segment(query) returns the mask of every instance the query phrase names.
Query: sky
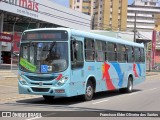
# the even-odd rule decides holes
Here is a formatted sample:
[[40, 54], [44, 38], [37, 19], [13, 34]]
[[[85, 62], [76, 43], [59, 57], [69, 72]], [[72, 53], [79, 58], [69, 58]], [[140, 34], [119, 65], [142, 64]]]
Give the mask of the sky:
[[[64, 6], [69, 7], [69, 0], [50, 0]], [[128, 1], [129, 6], [132, 2], [133, 3], [134, 0], [128, 0]]]

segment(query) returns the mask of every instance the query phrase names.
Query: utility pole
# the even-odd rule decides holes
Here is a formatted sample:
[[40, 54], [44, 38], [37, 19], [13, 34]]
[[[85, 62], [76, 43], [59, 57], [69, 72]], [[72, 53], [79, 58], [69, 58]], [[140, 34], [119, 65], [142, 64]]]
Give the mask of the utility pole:
[[11, 70], [13, 70], [13, 51], [14, 53], [13, 49], [14, 45], [14, 40], [15, 28], [16, 23], [19, 18], [17, 17], [15, 17], [15, 21], [13, 25], [13, 32], [12, 30], [13, 39], [11, 43]]
[[[4, 32], [3, 31], [3, 26], [4, 18], [4, 14], [2, 12], [0, 15], [0, 33]], [[2, 50], [2, 42], [0, 40], [0, 65], [3, 61], [1, 60]]]
[[136, 42], [136, 31], [137, 33], [136, 27], [136, 23], [137, 13], [135, 11], [135, 15], [134, 28], [134, 32], [133, 30], [134, 34], [134, 42]]

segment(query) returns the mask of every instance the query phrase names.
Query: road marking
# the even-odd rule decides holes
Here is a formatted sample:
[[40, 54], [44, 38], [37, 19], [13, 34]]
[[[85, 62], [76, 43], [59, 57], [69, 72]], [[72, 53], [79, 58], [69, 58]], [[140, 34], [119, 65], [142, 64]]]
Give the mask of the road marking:
[[156, 90], [158, 88], [153, 88], [151, 89], [150, 89], [138, 92], [128, 94], [129, 96], [134, 95], [141, 93], [147, 92], [150, 91]]
[[152, 91], [157, 89], [158, 88], [154, 88], [147, 90], [148, 91]]
[[128, 94], [129, 96], [134, 95], [140, 93], [138, 92], [134, 92], [136, 93], [132, 93]]
[[109, 101], [109, 99], [105, 99], [107, 100], [104, 100], [92, 103], [92, 104], [96, 104]]
[[[132, 95], [136, 95], [137, 94], [146, 92], [156, 90], [158, 88], [151, 88], [153, 89], [143, 90], [145, 91], [136, 92], [128, 94], [126, 94], [127, 95], [131, 96]], [[109, 101], [110, 99], [105, 99], [107, 100], [104, 100], [92, 103], [93, 104], [97, 104]], [[117, 96], [113, 98], [110, 98], [112, 99], [121, 97], [125, 97], [125, 95], [125, 94], [122, 96]]]

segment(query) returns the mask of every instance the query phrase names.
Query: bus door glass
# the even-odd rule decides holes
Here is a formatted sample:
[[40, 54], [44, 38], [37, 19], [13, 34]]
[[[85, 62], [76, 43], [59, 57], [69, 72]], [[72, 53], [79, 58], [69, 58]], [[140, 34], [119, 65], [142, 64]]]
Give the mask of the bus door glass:
[[71, 82], [75, 82], [76, 83], [80, 82], [83, 78], [84, 73], [83, 68], [84, 64], [83, 51], [83, 44], [81, 40], [85, 39], [84, 38], [78, 37], [72, 37], [71, 42]]

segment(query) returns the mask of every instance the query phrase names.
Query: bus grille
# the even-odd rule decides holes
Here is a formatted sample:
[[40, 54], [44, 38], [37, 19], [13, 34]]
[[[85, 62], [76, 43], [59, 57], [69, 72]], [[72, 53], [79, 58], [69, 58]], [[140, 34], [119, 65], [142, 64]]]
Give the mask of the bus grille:
[[48, 92], [49, 90], [49, 88], [38, 88], [32, 87], [32, 91], [37, 92]]
[[38, 81], [51, 81], [55, 79], [57, 77], [55, 76], [44, 77], [34, 76], [25, 76], [31, 80]]

